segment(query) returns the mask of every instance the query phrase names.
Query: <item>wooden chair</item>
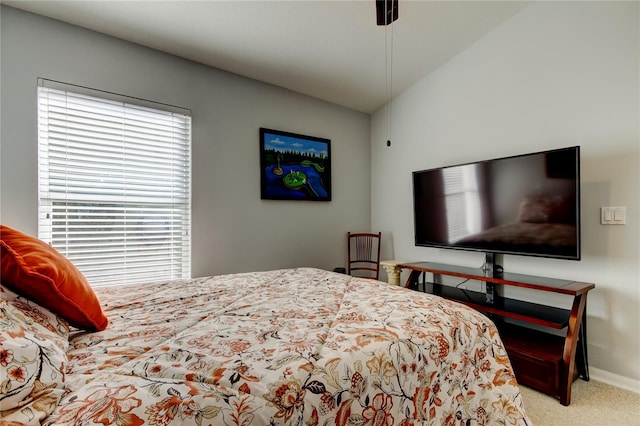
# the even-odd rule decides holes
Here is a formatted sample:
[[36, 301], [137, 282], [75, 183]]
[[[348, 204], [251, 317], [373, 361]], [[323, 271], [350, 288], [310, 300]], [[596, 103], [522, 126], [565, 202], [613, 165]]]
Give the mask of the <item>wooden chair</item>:
[[379, 279], [380, 257], [380, 251], [381, 233], [354, 233], [348, 232], [347, 238], [348, 242], [348, 251], [347, 274], [364, 278]]

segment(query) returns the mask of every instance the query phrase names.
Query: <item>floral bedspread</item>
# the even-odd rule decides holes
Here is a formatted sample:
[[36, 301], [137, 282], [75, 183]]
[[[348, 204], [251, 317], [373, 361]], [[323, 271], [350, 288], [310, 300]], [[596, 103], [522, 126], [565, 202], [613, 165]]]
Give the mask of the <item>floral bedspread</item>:
[[45, 424], [163, 425], [176, 424], [215, 425], [418, 425], [530, 425], [509, 360], [493, 323], [484, 316], [458, 303], [378, 282], [310, 268], [227, 275], [136, 286], [101, 288], [96, 291], [111, 323], [105, 331], [94, 333], [70, 331], [65, 396]]

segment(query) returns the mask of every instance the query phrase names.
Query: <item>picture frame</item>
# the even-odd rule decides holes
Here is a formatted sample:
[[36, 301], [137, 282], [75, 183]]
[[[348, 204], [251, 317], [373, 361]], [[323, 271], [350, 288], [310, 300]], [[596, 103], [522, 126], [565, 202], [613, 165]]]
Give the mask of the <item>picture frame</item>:
[[260, 129], [261, 200], [295, 200], [318, 201], [331, 201], [331, 160], [330, 139], [323, 138], [264, 128]]

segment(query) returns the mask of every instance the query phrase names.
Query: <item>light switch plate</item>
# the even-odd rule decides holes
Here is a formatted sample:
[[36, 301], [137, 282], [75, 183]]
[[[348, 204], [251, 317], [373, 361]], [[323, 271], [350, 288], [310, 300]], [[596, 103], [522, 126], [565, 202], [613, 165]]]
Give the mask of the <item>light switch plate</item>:
[[615, 224], [622, 225], [626, 224], [626, 207], [601, 207], [601, 224]]

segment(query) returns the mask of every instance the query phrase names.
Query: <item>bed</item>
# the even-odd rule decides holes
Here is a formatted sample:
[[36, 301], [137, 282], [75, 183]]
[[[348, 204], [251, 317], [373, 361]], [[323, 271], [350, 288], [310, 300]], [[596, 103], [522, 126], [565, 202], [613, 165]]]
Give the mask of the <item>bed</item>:
[[558, 195], [527, 195], [520, 203], [516, 220], [489, 228], [461, 239], [455, 243], [463, 247], [475, 247], [479, 249], [483, 249], [489, 246], [497, 250], [507, 252], [520, 252], [545, 253], [552, 255], [572, 257], [576, 255], [578, 236], [577, 222], [575, 205], [571, 203], [572, 197], [566, 197]]
[[[14, 283], [0, 286], [0, 381], [0, 403], [3, 424], [122, 425], [262, 425], [277, 424], [300, 425], [530, 425], [513, 371], [495, 326], [486, 316], [454, 302], [380, 282], [312, 268], [294, 268], [115, 287], [96, 288], [88, 305], [98, 302], [97, 308], [77, 303], [76, 309], [85, 310], [89, 325], [71, 317], [70, 312], [58, 312], [67, 300], [46, 308], [33, 292], [28, 296]], [[91, 325], [91, 315], [109, 322]], [[56, 298], [70, 290], [58, 285]], [[3, 285], [7, 275], [3, 253]]]
[[516, 252], [545, 253], [552, 255], [571, 257], [576, 254], [577, 226], [559, 223], [540, 223], [514, 222], [496, 226], [464, 238], [455, 243], [464, 247], [475, 247], [481, 250], [491, 246], [493, 250], [507, 252]]

